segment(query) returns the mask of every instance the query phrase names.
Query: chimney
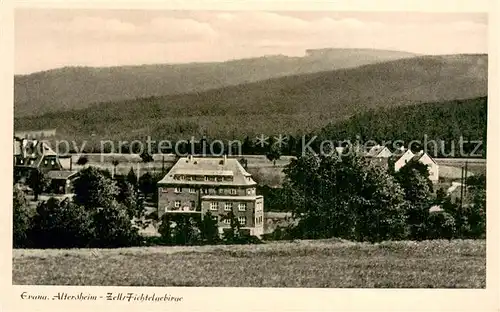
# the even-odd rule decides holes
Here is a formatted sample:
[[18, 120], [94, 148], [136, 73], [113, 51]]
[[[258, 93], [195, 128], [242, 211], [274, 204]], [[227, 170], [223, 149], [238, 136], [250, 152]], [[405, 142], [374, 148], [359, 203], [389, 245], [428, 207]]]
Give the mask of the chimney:
[[187, 156], [187, 160], [190, 161], [192, 161], [192, 155], [191, 154]]

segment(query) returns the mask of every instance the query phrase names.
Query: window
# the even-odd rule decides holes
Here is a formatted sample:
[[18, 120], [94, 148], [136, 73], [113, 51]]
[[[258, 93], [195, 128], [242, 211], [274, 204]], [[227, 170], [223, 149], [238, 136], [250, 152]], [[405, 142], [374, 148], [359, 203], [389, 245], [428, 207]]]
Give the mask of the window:
[[236, 189], [231, 189], [230, 192], [231, 195], [236, 195]]
[[238, 210], [241, 211], [245, 211], [246, 209], [246, 203], [239, 203], [238, 206]]
[[174, 190], [175, 193], [181, 193], [182, 192], [182, 188], [178, 187], [177, 186]]
[[166, 205], [164, 208], [165, 213], [166, 212], [168, 211], [168, 207]]
[[189, 191], [189, 193], [196, 193], [196, 189], [192, 188], [190, 188]]
[[55, 161], [53, 160], [51, 160], [51, 165], [55, 165]]
[[241, 225], [245, 225], [246, 223], [246, 217], [244, 216], [240, 216], [239, 218], [238, 216], [238, 221], [240, 224]]
[[227, 211], [231, 211], [232, 209], [232, 203], [225, 203], [224, 206], [224, 210]]
[[175, 201], [174, 204], [175, 208], [180, 208], [181, 205], [181, 201]]
[[218, 210], [218, 204], [217, 202], [214, 202], [210, 203], [210, 210]]
[[195, 201], [191, 201], [190, 203], [190, 207], [194, 209], [196, 208], [196, 204]]
[[48, 163], [48, 161], [46, 160], [44, 160], [44, 164], [47, 165]]
[[253, 195], [254, 193], [254, 189], [247, 189], [247, 195]]
[[206, 175], [204, 179], [206, 180], [204, 181], [209, 181], [209, 177], [207, 176]]
[[218, 189], [218, 194], [220, 195], [224, 194], [224, 189]]
[[231, 224], [231, 220], [229, 219], [224, 219], [223, 222], [225, 224]]

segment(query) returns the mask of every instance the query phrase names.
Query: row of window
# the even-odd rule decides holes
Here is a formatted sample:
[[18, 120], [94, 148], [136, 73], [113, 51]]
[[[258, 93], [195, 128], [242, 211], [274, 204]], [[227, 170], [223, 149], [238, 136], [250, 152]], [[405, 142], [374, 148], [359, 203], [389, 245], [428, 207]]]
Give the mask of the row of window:
[[[210, 210], [215, 211], [217, 211], [219, 208], [219, 203], [217, 202], [214, 202], [210, 203]], [[224, 204], [224, 211], [231, 211], [233, 207], [233, 203], [227, 202], [225, 203]], [[247, 204], [245, 203], [238, 203], [238, 211], [246, 211], [247, 208]]]
[[[240, 225], [245, 225], [246, 223], [246, 217], [244, 216], [239, 216], [238, 219], [238, 223], [239, 221]], [[229, 219], [225, 219], [224, 218], [223, 223], [226, 224], [230, 225], [230, 223], [231, 223]]]
[[[174, 207], [176, 208], [180, 208], [181, 206], [181, 201], [175, 201], [174, 203]], [[195, 208], [195, 202], [193, 201], [190, 202], [190, 207]]]
[[[181, 187], [177, 187], [173, 189], [175, 193], [183, 193], [184, 189]], [[246, 195], [255, 195], [255, 189], [247, 189], [246, 193], [248, 194]], [[203, 194], [209, 194], [211, 190], [212, 191], [216, 191], [212, 189], [204, 189], [206, 188], [202, 189]], [[188, 188], [187, 191], [189, 193], [194, 194], [196, 193], [196, 189], [194, 188]], [[229, 192], [232, 195], [237, 195], [237, 190], [235, 189], [230, 189]], [[220, 194], [224, 194], [226, 191], [226, 189], [218, 189], [218, 193]]]
[[[217, 202], [213, 202], [211, 203], [210, 204], [210, 210], [215, 211], [219, 210], [219, 203]], [[227, 202], [225, 203], [224, 204], [224, 211], [232, 211], [233, 205], [233, 203]], [[247, 203], [238, 203], [238, 211], [246, 211], [247, 207]], [[174, 203], [174, 207], [176, 208], [180, 208], [181, 206], [181, 201], [177, 199]], [[191, 200], [190, 204], [193, 209], [195, 205], [195, 202]]]
[[[56, 164], [55, 161], [56, 160], [50, 160], [50, 165], [54, 166]], [[34, 160], [32, 159], [30, 159], [28, 163], [29, 165], [33, 165], [34, 164]], [[44, 161], [44, 165], [48, 165], [49, 161], [45, 159]], [[20, 164], [24, 164], [24, 160], [22, 159], [20, 159], [19, 162]]]
[[192, 175], [187, 176], [183, 175], [174, 175], [174, 180], [189, 181], [197, 181], [218, 182], [232, 182], [234, 177], [230, 176], [212, 176]]
[[256, 225], [263, 223], [263, 216], [260, 216], [256, 218]]

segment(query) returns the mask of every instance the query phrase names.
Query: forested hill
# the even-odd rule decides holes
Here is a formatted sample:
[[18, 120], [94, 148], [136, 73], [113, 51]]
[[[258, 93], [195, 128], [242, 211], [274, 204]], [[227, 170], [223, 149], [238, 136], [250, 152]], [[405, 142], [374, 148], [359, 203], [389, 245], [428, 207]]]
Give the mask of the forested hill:
[[[331, 122], [344, 120], [348, 117], [372, 110], [432, 102], [440, 102], [487, 96], [487, 55], [453, 55], [448, 56], [418, 57], [339, 70], [285, 77], [196, 93], [147, 98], [125, 101], [105, 103], [78, 110], [58, 113], [49, 113], [39, 116], [14, 118], [15, 130], [57, 129], [58, 133], [67, 137], [80, 139], [90, 137], [110, 139], [141, 139], [148, 135], [156, 139], [170, 139], [206, 136], [221, 139], [261, 135], [290, 134], [294, 135], [317, 131]], [[402, 129], [409, 127], [403, 116], [389, 116]], [[427, 119], [439, 122], [439, 118], [423, 110], [422, 120], [416, 120], [425, 124]], [[388, 121], [382, 123], [388, 126]]]
[[[359, 136], [363, 141], [372, 140], [379, 142], [401, 140], [407, 143], [413, 140], [419, 140], [423, 142], [426, 135], [428, 140], [443, 140], [445, 144], [445, 154], [454, 149], [458, 154], [460, 136], [465, 141], [482, 141], [483, 145], [478, 152], [485, 152], [485, 147], [487, 135], [487, 96], [472, 99], [451, 101], [439, 103], [430, 103], [410, 106], [376, 110], [353, 116], [346, 120], [328, 125], [319, 132], [319, 137], [336, 141], [343, 140], [355, 141]], [[465, 145], [465, 151], [470, 153], [476, 144]], [[433, 144], [428, 144], [431, 153]]]
[[405, 52], [365, 49], [323, 49], [319, 50], [309, 50], [304, 57], [291, 57], [279, 55], [218, 62], [178, 64], [165, 64], [107, 67], [68, 67], [29, 74], [15, 76], [15, 116], [26, 116], [58, 111], [64, 111], [88, 107], [91, 103], [97, 103], [175, 94], [197, 92], [234, 85], [286, 76], [346, 68], [416, 56], [415, 54]]

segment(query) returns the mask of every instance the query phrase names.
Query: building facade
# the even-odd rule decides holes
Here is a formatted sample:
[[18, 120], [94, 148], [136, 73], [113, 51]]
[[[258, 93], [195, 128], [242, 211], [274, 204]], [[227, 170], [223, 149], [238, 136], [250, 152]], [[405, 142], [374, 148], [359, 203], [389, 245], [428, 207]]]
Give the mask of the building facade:
[[35, 170], [40, 170], [50, 181], [50, 185], [46, 191], [47, 192], [58, 194], [66, 194], [72, 192], [72, 183], [78, 176], [78, 172], [70, 170], [64, 170], [57, 153], [51, 149], [49, 145], [42, 141], [34, 140], [23, 138], [14, 137], [14, 154], [13, 158], [14, 172], [14, 178], [17, 183], [26, 183], [29, 176]]
[[256, 183], [251, 176], [236, 159], [230, 159], [225, 157], [219, 158], [197, 157], [188, 156], [179, 159], [162, 180], [158, 182], [158, 217], [166, 213], [173, 214], [190, 214], [203, 218], [207, 212], [217, 219], [220, 234], [230, 226], [230, 221], [223, 217], [232, 211], [239, 222], [242, 230], [247, 231], [250, 235], [261, 236], [264, 232], [264, 197], [256, 194]]

